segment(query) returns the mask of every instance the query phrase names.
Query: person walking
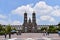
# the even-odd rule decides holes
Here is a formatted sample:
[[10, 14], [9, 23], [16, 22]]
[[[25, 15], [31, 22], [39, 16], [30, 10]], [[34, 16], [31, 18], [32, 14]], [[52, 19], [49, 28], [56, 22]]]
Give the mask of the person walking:
[[49, 35], [49, 33], [50, 32], [46, 31], [46, 35]]
[[11, 39], [11, 33], [9, 33], [9, 39]]
[[5, 39], [7, 35], [6, 34], [5, 32]]
[[44, 37], [46, 33], [44, 29], [43, 34]]

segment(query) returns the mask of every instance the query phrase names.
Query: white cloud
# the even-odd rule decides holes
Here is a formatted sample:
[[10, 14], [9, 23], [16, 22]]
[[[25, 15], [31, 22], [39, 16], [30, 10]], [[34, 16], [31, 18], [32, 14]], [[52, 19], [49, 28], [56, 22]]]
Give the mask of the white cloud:
[[55, 7], [54, 5], [54, 9], [60, 9], [60, 8], [57, 4]]
[[9, 24], [6, 22], [8, 21], [1, 20], [0, 19], [0, 24], [5, 25]]
[[30, 5], [25, 5], [27, 6], [23, 6], [16, 8], [18, 9], [12, 10], [13, 15], [14, 14], [21, 14], [19, 15], [24, 14], [25, 10], [27, 13], [32, 13], [33, 10]]
[[0, 20], [0, 24], [5, 25], [9, 25], [7, 24], [14, 25], [22, 25], [22, 22], [21, 22], [17, 20], [11, 21], [11, 22], [3, 20]]
[[12, 25], [21, 25], [23, 24], [19, 21], [16, 20], [10, 23]]
[[0, 14], [0, 18], [4, 19], [7, 18], [5, 15]]
[[[56, 17], [60, 17], [60, 7], [57, 5], [53, 7], [53, 6], [50, 6], [46, 4], [44, 1], [41, 1], [35, 4], [35, 6], [32, 7], [31, 4], [30, 5], [23, 5], [13, 10], [12, 11], [13, 14], [19, 14], [19, 15], [23, 15], [25, 11], [28, 13], [28, 17], [32, 18], [31, 15], [34, 10], [36, 12], [36, 14], [39, 14], [36, 16], [41, 15], [39, 16], [41, 20], [41, 19], [46, 21], [46, 20], [49, 20], [49, 22], [55, 22], [54, 16], [56, 16]], [[50, 15], [48, 16], [48, 15]], [[45, 15], [45, 16], [44, 15]], [[40, 16], [41, 16], [41, 17]]]
[[0, 19], [0, 24], [5, 25], [9, 24], [6, 22], [8, 21], [2, 20], [1, 19], [6, 19], [8, 17], [2, 14], [0, 14]]
[[59, 10], [55, 10], [51, 13], [53, 16], [60, 17], [60, 8]]
[[34, 8], [37, 14], [38, 13], [41, 15], [49, 14], [49, 11], [50, 13], [53, 9], [53, 8], [45, 3], [45, 2], [42, 1], [37, 3], [36, 4]]
[[[30, 3], [30, 5], [25, 5], [24, 7], [24, 5], [17, 8], [13, 10], [12, 11], [13, 14], [21, 14], [19, 15], [24, 14], [25, 10], [29, 15], [34, 11], [38, 14], [41, 15], [53, 15], [51, 16], [55, 15], [55, 17], [57, 13], [57, 16], [60, 16], [59, 12], [60, 14], [60, 7], [57, 5], [53, 7], [54, 6], [50, 6], [48, 5], [43, 1], [41, 1], [37, 3], [36, 2], [35, 6], [32, 7]], [[53, 13], [54, 14], [52, 14], [52, 13]]]
[[39, 26], [40, 20], [40, 19], [36, 19], [36, 22]]
[[30, 14], [34, 11], [39, 14], [41, 15], [42, 14], [47, 14], [53, 10], [53, 8], [45, 3], [44, 1], [39, 1], [41, 2], [36, 3], [34, 7], [33, 7], [30, 5], [25, 5], [24, 7], [24, 5], [17, 8], [13, 10], [12, 11], [13, 14], [20, 14], [20, 15], [24, 13], [25, 11], [29, 14]]
[[53, 17], [46, 15], [48, 16], [41, 16], [40, 19], [44, 21], [55, 22], [55, 19]]

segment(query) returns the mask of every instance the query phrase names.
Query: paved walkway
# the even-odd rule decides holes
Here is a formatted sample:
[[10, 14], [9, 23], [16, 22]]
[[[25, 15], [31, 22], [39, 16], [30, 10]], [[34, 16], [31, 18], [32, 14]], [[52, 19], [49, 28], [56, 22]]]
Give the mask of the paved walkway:
[[[27, 39], [29, 38], [36, 39], [59, 39], [60, 40], [60, 38], [58, 34], [49, 34], [49, 36], [47, 35], [48, 36], [45, 35], [44, 37], [43, 33], [23, 33], [20, 35], [15, 35], [17, 34], [11, 35], [11, 38], [16, 38], [21, 39], [19, 38], [23, 39]], [[4, 40], [5, 39], [4, 36], [5, 35], [1, 36], [0, 35], [0, 40]], [[8, 39], [8, 34], [7, 37]]]

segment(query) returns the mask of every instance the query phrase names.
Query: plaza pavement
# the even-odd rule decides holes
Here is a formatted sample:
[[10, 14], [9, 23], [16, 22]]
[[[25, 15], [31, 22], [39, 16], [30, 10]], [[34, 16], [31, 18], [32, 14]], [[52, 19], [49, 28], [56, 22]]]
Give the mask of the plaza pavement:
[[[50, 39], [56, 39], [60, 40], [60, 38], [58, 34], [49, 34], [49, 36], [47, 35], [48, 36], [45, 35], [44, 37], [43, 33], [22, 33], [21, 35], [17, 35], [15, 34], [11, 35], [11, 38], [16, 38], [21, 39], [19, 38], [24, 39], [30, 38], [35, 39], [47, 39], [45, 38]], [[4, 40], [5, 39], [4, 35], [2, 36], [0, 36], [0, 40]], [[7, 37], [6, 39], [8, 39], [8, 34]]]

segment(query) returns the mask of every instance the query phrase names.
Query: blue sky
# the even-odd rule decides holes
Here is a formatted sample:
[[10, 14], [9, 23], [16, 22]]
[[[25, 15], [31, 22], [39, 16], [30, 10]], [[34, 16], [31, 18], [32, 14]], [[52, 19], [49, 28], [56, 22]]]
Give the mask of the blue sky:
[[28, 13], [28, 19], [30, 17], [32, 20], [31, 16], [34, 10], [36, 14], [36, 21], [38, 25], [47, 25], [54, 24], [52, 25], [57, 24], [60, 22], [60, 0], [0, 0], [0, 24], [9, 24], [18, 25], [23, 23], [23, 18], [24, 20], [23, 15], [25, 11]]

